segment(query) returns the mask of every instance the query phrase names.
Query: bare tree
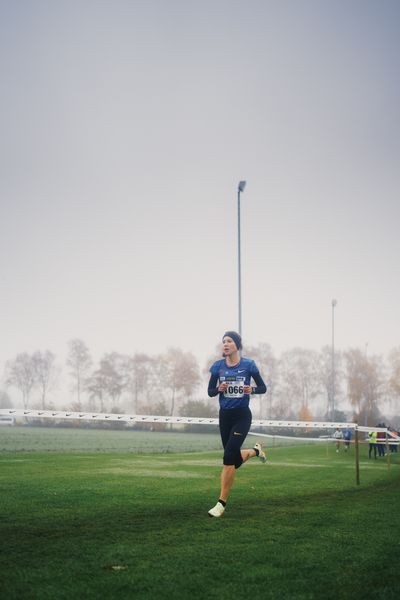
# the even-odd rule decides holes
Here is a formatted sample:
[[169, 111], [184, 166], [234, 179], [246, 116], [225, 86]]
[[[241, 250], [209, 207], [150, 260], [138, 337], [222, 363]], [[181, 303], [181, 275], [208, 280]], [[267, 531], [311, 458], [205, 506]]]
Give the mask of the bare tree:
[[206, 361], [204, 368], [202, 370], [202, 374], [208, 382], [210, 375], [210, 369], [214, 362], [222, 357], [222, 339], [220, 343], [216, 345], [214, 354], [209, 356]]
[[73, 391], [75, 391], [77, 395], [77, 410], [82, 410], [81, 397], [82, 391], [84, 390], [92, 363], [92, 359], [85, 343], [79, 339], [73, 339], [68, 343], [69, 351], [66, 363], [71, 369], [70, 373], [73, 379]]
[[21, 391], [22, 395], [24, 409], [28, 408], [30, 396], [32, 390], [36, 383], [36, 374], [32, 356], [27, 353], [22, 353], [17, 355], [16, 359], [7, 362], [6, 367], [7, 376], [6, 377], [6, 384], [14, 387]]
[[271, 418], [280, 419], [296, 419], [296, 414], [294, 410], [293, 405], [289, 397], [279, 391], [277, 392], [273, 408], [273, 414], [271, 414]]
[[357, 414], [360, 421], [364, 420], [367, 425], [368, 420], [373, 423], [379, 413], [378, 405], [379, 401], [382, 397], [384, 386], [383, 362], [381, 356], [368, 356], [359, 349], [350, 349], [345, 354], [347, 383], [348, 397]]
[[218, 408], [215, 402], [210, 401], [206, 402], [199, 400], [190, 400], [182, 405], [180, 413], [182, 416], [191, 417], [195, 417], [214, 418], [218, 417]]
[[383, 399], [385, 388], [385, 382], [384, 367], [382, 357], [377, 355], [368, 357], [367, 364], [366, 393], [365, 391], [365, 408], [368, 414], [372, 415], [374, 412], [379, 413], [379, 408], [380, 400]]
[[[148, 415], [152, 414], [162, 416], [167, 416], [169, 411], [164, 401], [160, 399], [160, 401], [154, 403], [148, 404], [143, 404], [138, 405], [139, 414]], [[166, 423], [141, 423], [134, 426], [137, 428], [146, 430], [157, 431], [164, 431], [167, 427]]]
[[107, 387], [106, 378], [101, 368], [94, 371], [91, 377], [89, 377], [87, 381], [86, 388], [89, 393], [89, 410], [95, 410], [95, 403], [96, 399], [99, 400], [100, 407], [99, 408], [100, 412], [104, 412], [104, 401], [106, 397], [107, 393]]
[[389, 382], [389, 389], [391, 393], [391, 396], [398, 400], [400, 397], [400, 346], [395, 348], [390, 352], [389, 357], [389, 365], [390, 369]]
[[107, 388], [106, 377], [101, 368], [96, 370], [87, 381], [86, 388], [89, 393], [89, 409], [94, 411], [95, 407], [95, 403], [96, 399], [99, 400], [99, 408], [100, 412], [104, 412], [104, 403], [107, 393]]
[[36, 384], [40, 391], [41, 401], [41, 408], [45, 410], [47, 393], [56, 386], [59, 374], [59, 371], [55, 364], [55, 355], [47, 349], [45, 352], [37, 351], [33, 354], [32, 359], [35, 374]]
[[111, 402], [111, 410], [116, 411], [121, 394], [124, 389], [125, 385], [123, 370], [127, 357], [114, 352], [113, 353], [105, 354], [100, 361], [99, 369], [95, 370], [91, 377], [87, 379], [86, 388], [89, 392], [91, 401], [98, 399], [100, 403], [100, 411], [104, 411], [104, 404], [107, 397]]
[[193, 354], [185, 352], [177, 348], [170, 348], [166, 354], [159, 359], [163, 367], [161, 373], [163, 388], [170, 391], [171, 410], [170, 415], [174, 414], [176, 398], [179, 392], [184, 393], [186, 397], [190, 398], [199, 384], [200, 380], [200, 375], [198, 363]]
[[357, 414], [361, 413], [362, 406], [364, 382], [365, 378], [364, 372], [365, 358], [364, 354], [358, 349], [352, 349], [347, 351], [344, 355], [346, 367], [347, 390], [349, 399], [352, 406], [355, 410]]
[[281, 383], [280, 394], [293, 409], [298, 406], [296, 413], [303, 407], [309, 409], [310, 402], [320, 394], [321, 388], [318, 353], [314, 351], [301, 348], [295, 348], [283, 353], [280, 360], [280, 379]]
[[[245, 349], [247, 355], [254, 359], [267, 385], [267, 396], [263, 395], [258, 395], [259, 405], [259, 415], [261, 419], [264, 416], [271, 418], [272, 412], [272, 406], [274, 399], [274, 394], [278, 381], [278, 362], [274, 355], [270, 345], [266, 343], [261, 343], [255, 347], [250, 347]], [[263, 410], [266, 398], [268, 401], [268, 411]]]
[[128, 358], [124, 366], [124, 375], [126, 382], [126, 388], [130, 391], [134, 413], [137, 413], [139, 401], [145, 397], [149, 400], [150, 398], [149, 389], [153, 360], [152, 358], [145, 354], [138, 353], [131, 357]]
[[[211, 401], [205, 402], [198, 400], [191, 400], [181, 406], [180, 413], [183, 417], [191, 417], [218, 418], [218, 408], [216, 403]], [[207, 426], [203, 424], [185, 424], [185, 431], [197, 432], [201, 433], [215, 430], [217, 426], [213, 425]]]
[[12, 408], [13, 405], [9, 396], [7, 392], [3, 390], [0, 390], [0, 408], [5, 409]]
[[124, 365], [126, 357], [116, 352], [112, 352], [104, 355], [103, 359], [100, 362], [100, 369], [104, 377], [106, 387], [106, 391], [112, 403], [112, 408], [116, 408], [122, 393], [126, 385], [124, 378]]
[[[329, 415], [329, 410], [333, 405], [333, 394], [335, 398], [335, 405], [338, 406], [342, 397], [342, 383], [343, 379], [342, 362], [342, 353], [334, 351], [334, 372], [332, 372], [332, 347], [327, 345], [322, 348], [319, 358], [320, 360], [320, 379], [321, 385], [326, 395], [326, 415]], [[337, 416], [333, 416], [333, 419], [337, 419]]]

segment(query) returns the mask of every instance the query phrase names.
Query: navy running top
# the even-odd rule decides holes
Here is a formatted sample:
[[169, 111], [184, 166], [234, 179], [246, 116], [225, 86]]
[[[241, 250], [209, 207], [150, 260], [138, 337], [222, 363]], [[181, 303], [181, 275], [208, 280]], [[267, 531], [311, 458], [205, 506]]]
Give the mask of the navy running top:
[[[219, 394], [219, 400], [220, 408], [225, 409], [231, 409], [249, 406], [250, 395], [244, 393], [244, 386], [250, 385], [251, 379], [255, 380], [256, 385], [253, 389], [253, 394], [262, 394], [266, 392], [266, 386], [260, 374], [257, 366], [254, 360], [242, 357], [239, 363], [233, 367], [228, 366], [225, 359], [221, 359], [217, 361], [211, 366], [210, 371], [211, 375], [208, 387], [208, 396], [213, 397]], [[218, 391], [219, 384], [225, 382], [229, 384], [224, 393]]]

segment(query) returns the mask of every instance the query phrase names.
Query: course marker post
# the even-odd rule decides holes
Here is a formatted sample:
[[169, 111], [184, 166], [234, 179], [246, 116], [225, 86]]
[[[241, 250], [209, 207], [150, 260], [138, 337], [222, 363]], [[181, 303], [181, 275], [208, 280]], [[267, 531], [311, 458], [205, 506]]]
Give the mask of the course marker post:
[[360, 486], [360, 476], [359, 455], [359, 444], [358, 429], [356, 425], [355, 430], [355, 451], [356, 471], [356, 484]]
[[388, 471], [390, 471], [391, 465], [391, 461], [389, 449], [388, 437], [388, 431], [386, 431], [385, 438], [385, 445], [386, 451], [387, 463]]

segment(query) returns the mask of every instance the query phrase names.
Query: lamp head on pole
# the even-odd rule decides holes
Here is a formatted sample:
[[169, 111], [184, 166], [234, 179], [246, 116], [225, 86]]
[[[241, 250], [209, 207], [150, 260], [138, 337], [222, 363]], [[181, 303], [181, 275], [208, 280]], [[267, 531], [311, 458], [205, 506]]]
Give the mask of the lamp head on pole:
[[332, 299], [332, 308], [333, 308], [337, 305], [337, 301], [336, 299]]
[[246, 181], [243, 180], [239, 182], [238, 189], [239, 192], [243, 192], [245, 188], [246, 184]]

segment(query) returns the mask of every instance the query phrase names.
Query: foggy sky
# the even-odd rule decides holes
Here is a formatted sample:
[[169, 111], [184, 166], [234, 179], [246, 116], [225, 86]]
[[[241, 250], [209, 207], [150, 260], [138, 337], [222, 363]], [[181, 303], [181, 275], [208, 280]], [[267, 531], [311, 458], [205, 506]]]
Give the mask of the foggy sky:
[[400, 304], [399, 113], [400, 4], [395, 0], [310, 0], [122, 1], [0, 1], [1, 134], [0, 139], [0, 369], [19, 352], [50, 349], [65, 361], [68, 339], [83, 338], [96, 359], [109, 351], [160, 353], [172, 345], [194, 353], [203, 364], [227, 329], [237, 328], [237, 184], [242, 178], [248, 181], [241, 203], [242, 231], [243, 338], [250, 346], [267, 341], [277, 354], [296, 345], [317, 350], [331, 342], [331, 300], [336, 297], [335, 340], [338, 349], [367, 346], [371, 354], [383, 354], [400, 344], [399, 309]]

